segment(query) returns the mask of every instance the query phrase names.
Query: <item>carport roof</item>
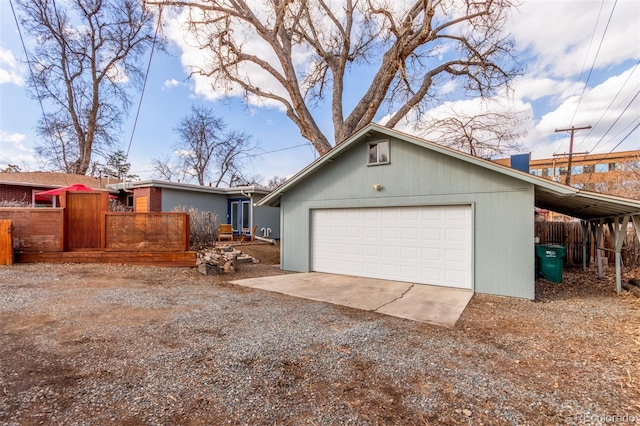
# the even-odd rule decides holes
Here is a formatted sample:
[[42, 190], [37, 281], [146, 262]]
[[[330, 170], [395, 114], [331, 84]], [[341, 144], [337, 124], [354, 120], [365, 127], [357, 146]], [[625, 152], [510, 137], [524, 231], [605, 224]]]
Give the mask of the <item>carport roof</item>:
[[567, 185], [523, 172], [431, 142], [373, 123], [367, 126], [343, 142], [299, 172], [262, 199], [258, 204], [262, 206], [279, 206], [282, 194], [304, 181], [316, 171], [328, 164], [357, 141], [375, 134], [400, 139], [445, 155], [533, 184], [535, 189], [535, 207], [551, 210], [581, 219], [588, 220], [600, 219], [611, 220], [617, 217], [640, 214], [640, 201], [636, 200], [580, 190]]

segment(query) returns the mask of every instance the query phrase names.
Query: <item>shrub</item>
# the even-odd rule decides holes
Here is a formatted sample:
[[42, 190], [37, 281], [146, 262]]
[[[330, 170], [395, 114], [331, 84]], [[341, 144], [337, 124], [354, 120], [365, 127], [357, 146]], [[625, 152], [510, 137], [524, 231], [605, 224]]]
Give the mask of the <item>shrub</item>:
[[30, 207], [31, 205], [30, 203], [25, 201], [7, 200], [1, 200], [0, 203], [0, 207]]
[[190, 206], [191, 207], [187, 207], [179, 205], [172, 210], [179, 212], [186, 212], [190, 218], [190, 243], [192, 247], [199, 248], [207, 246], [211, 246], [216, 242], [220, 222], [220, 218], [216, 213], [208, 211], [202, 211]]

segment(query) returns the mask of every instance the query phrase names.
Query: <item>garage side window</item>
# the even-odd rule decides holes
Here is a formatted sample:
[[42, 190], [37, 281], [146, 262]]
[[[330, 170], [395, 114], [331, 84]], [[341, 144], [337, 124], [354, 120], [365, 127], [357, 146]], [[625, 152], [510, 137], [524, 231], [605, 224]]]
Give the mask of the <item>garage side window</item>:
[[389, 164], [389, 141], [382, 141], [380, 142], [374, 142], [368, 144], [368, 165]]

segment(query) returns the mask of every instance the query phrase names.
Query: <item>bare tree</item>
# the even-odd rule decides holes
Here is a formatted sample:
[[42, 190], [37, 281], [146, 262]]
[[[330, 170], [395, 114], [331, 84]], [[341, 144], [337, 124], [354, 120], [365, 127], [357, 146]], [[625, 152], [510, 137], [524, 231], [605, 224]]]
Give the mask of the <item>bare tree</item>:
[[[340, 143], [371, 122], [380, 112], [390, 116], [385, 125], [391, 128], [410, 113], [417, 118], [438, 100], [438, 87], [453, 80], [464, 90], [488, 97], [507, 86], [520, 69], [512, 56], [513, 41], [501, 31], [512, 5], [512, 0], [412, 0], [402, 1], [380, 0], [347, 0], [340, 2], [325, 0], [295, 1], [268, 0], [263, 2], [236, 0], [168, 1], [148, 0], [147, 4], [179, 6], [188, 13], [189, 30], [198, 47], [209, 54], [205, 65], [195, 66], [194, 74], [209, 77], [214, 89], [233, 95], [241, 92], [247, 101], [260, 101], [279, 105], [321, 155], [333, 147], [329, 137], [322, 132], [312, 109], [327, 98], [331, 104], [334, 143]], [[351, 75], [362, 89], [361, 97], [345, 99], [345, 87]], [[374, 68], [371, 76], [361, 72], [364, 66]]]
[[193, 106], [190, 114], [183, 117], [175, 129], [181, 140], [176, 146], [176, 152], [180, 166], [180, 171], [195, 178], [200, 185], [205, 185], [205, 181], [210, 180], [210, 185], [218, 187], [224, 184], [230, 186], [247, 180], [241, 169], [244, 164], [244, 160], [251, 157], [256, 148], [247, 134], [237, 131], [226, 131], [226, 126], [223, 120], [215, 115], [211, 108]]
[[40, 101], [45, 110], [37, 128], [45, 143], [37, 148], [37, 153], [47, 160], [54, 169], [76, 174], [87, 174], [93, 153], [109, 155], [107, 149], [114, 144], [123, 114], [129, 106], [127, 89], [129, 84], [141, 81], [142, 70], [136, 62], [152, 42], [151, 29], [153, 14], [136, 0], [71, 0], [63, 2], [48, 0], [18, 0], [21, 12], [21, 22], [27, 33], [36, 41], [30, 64], [32, 72], [29, 82], [34, 97]]
[[271, 190], [275, 189], [286, 181], [286, 177], [281, 177], [276, 175], [269, 179], [267, 183], [267, 188]]
[[152, 166], [154, 171], [153, 176], [169, 181], [180, 181], [179, 172], [177, 171], [177, 167], [171, 160], [170, 156], [166, 155], [161, 158], [153, 158], [151, 161]]
[[525, 118], [525, 112], [503, 111], [485, 111], [472, 114], [450, 110], [446, 117], [431, 117], [423, 121], [416, 127], [426, 138], [461, 151], [484, 158], [489, 158], [499, 155], [503, 155], [517, 151], [520, 147], [516, 141], [520, 138], [526, 136], [527, 132], [523, 129], [522, 124]]

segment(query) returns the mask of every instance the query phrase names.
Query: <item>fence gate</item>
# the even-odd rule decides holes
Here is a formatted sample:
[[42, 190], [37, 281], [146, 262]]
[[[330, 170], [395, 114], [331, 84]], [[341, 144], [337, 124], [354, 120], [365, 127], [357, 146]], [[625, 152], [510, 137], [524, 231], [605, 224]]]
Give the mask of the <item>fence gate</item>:
[[13, 255], [14, 257], [13, 249], [12, 220], [8, 220], [0, 220], [0, 265], [13, 265]]
[[102, 213], [108, 211], [108, 194], [105, 192], [71, 192], [63, 191], [61, 195], [61, 203], [65, 210], [65, 251], [82, 250], [97, 250], [101, 248], [101, 223]]

